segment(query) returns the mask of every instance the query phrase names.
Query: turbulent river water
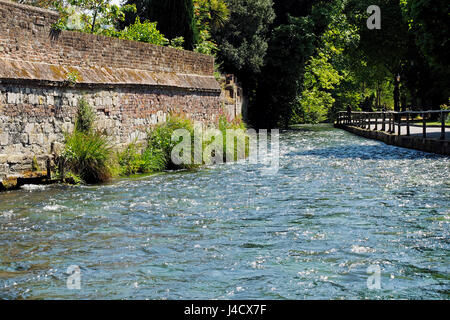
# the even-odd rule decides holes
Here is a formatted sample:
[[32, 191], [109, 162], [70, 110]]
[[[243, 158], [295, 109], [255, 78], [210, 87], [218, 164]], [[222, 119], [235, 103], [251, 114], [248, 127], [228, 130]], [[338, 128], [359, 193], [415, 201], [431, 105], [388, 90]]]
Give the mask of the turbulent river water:
[[[26, 186], [23, 190], [0, 193], [0, 298], [7, 299], [382, 299], [450, 299], [450, 158], [386, 145], [380, 142], [361, 138], [328, 126], [318, 126], [283, 132], [280, 136], [280, 168], [277, 174], [263, 174], [259, 165], [232, 163], [204, 168], [196, 172], [174, 172], [144, 177], [118, 180], [106, 185], [92, 186]], [[68, 268], [73, 265], [80, 267], [80, 289], [73, 289], [73, 275]]]

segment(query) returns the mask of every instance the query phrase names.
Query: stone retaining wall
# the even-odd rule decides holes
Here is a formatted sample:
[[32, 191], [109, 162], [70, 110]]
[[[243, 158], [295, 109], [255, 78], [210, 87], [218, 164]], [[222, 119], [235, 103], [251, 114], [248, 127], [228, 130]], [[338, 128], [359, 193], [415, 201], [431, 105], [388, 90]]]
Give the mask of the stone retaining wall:
[[430, 139], [424, 139], [419, 137], [409, 136], [396, 135], [381, 131], [377, 131], [339, 124], [335, 124], [335, 127], [342, 129], [357, 135], [362, 136], [366, 138], [380, 140], [387, 144], [406, 148], [419, 150], [427, 152], [440, 154], [445, 155], [450, 155], [450, 141], [446, 140]]
[[[51, 27], [59, 18], [57, 13], [4, 0], [0, 1], [0, 180], [7, 176], [19, 175], [31, 168], [32, 161], [35, 156], [41, 167], [45, 167], [46, 159], [62, 148], [63, 133], [72, 131], [78, 101], [84, 96], [97, 112], [97, 127], [107, 131], [116, 146], [120, 146], [142, 138], [151, 126], [165, 121], [170, 113], [183, 114], [192, 119], [208, 123], [216, 122], [221, 112], [224, 94], [214, 76], [214, 57], [187, 51], [107, 37], [68, 31], [54, 32]], [[241, 114], [238, 109], [234, 114]]]

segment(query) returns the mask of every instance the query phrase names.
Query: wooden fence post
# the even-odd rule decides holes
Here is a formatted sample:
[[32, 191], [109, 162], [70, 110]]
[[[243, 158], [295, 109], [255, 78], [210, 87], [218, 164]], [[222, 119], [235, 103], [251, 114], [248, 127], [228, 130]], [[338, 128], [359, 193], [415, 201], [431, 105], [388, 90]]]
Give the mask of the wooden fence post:
[[423, 138], [426, 139], [426, 115], [427, 114], [423, 113], [423, 121], [422, 125], [423, 129]]
[[409, 117], [409, 113], [407, 113], [406, 116], [407, 133], [407, 136], [410, 136], [410, 130]]
[[445, 140], [445, 119], [446, 117], [444, 116], [444, 112], [441, 111], [441, 131], [440, 140]]
[[373, 130], [377, 131], [378, 129], [378, 113], [376, 113], [374, 114], [375, 118], [375, 129]]
[[388, 117], [389, 127], [389, 131], [387, 132], [392, 133], [391, 119], [391, 115], [389, 112]]

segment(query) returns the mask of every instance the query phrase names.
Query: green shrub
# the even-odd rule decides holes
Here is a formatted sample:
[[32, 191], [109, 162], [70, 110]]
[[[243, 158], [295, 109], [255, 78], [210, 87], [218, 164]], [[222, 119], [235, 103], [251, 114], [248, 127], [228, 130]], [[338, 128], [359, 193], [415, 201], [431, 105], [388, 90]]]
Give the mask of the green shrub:
[[65, 179], [65, 181], [69, 183], [74, 185], [78, 185], [82, 183], [83, 182], [81, 178], [77, 175], [70, 171], [66, 174]]
[[[186, 164], [178, 165], [173, 163], [171, 156], [172, 150], [178, 143], [177, 141], [172, 141], [172, 136], [175, 130], [180, 129], [186, 129], [190, 133], [192, 146], [194, 142], [194, 124], [189, 119], [185, 119], [181, 117], [170, 116], [167, 122], [157, 126], [150, 131], [148, 135], [148, 149], [155, 153], [163, 153], [166, 165], [166, 169], [176, 170], [177, 169], [193, 169], [199, 166], [192, 164]], [[194, 149], [192, 147], [192, 160], [193, 158], [193, 153]]]
[[[170, 116], [167, 122], [156, 126], [149, 131], [147, 141], [147, 146], [144, 148], [136, 142], [130, 144], [124, 151], [115, 153], [107, 137], [104, 133], [94, 130], [95, 114], [91, 107], [85, 99], [81, 99], [78, 106], [74, 132], [70, 134], [65, 134], [65, 147], [63, 156], [67, 174], [81, 179], [86, 183], [95, 183], [107, 181], [117, 173], [123, 175], [130, 175], [142, 173], [160, 172], [166, 170], [186, 169], [190, 170], [198, 168], [201, 164], [194, 164], [195, 141], [193, 121], [182, 117]], [[246, 127], [240, 118], [231, 121], [223, 114], [219, 120], [219, 130], [223, 133], [224, 161], [231, 159], [238, 160], [242, 154], [238, 148], [243, 145], [235, 142], [234, 149], [228, 151], [230, 155], [226, 156], [227, 129], [241, 129], [235, 137], [236, 142], [245, 141], [245, 152], [243, 156], [248, 156], [248, 138], [245, 132]], [[173, 141], [172, 137], [176, 129], [185, 129], [190, 133], [191, 153], [191, 160], [189, 164], [175, 164], [172, 159], [172, 150], [182, 141]], [[204, 141], [201, 147], [202, 155], [208, 142]], [[120, 169], [116, 168], [118, 163]]]
[[176, 49], [183, 50], [184, 41], [185, 43], [184, 37], [180, 36], [181, 37], [172, 38], [174, 39], [170, 40], [170, 44], [169, 46]]
[[140, 172], [141, 168], [143, 164], [142, 162], [141, 155], [138, 151], [139, 146], [134, 142], [127, 146], [125, 150], [117, 154], [118, 162], [120, 166], [120, 171], [121, 175], [132, 175]]
[[122, 152], [118, 154], [118, 162], [120, 166], [121, 170], [120, 171], [121, 175], [132, 175], [140, 173], [144, 173], [159, 172], [165, 170], [167, 164], [165, 155], [161, 150], [157, 150], [150, 148], [145, 148], [143, 151], [141, 146], [136, 143], [132, 143]]
[[165, 155], [161, 150], [157, 150], [150, 148], [146, 148], [142, 154], [143, 164], [142, 169], [143, 167], [143, 173], [158, 172], [164, 171], [167, 165], [167, 161]]
[[194, 51], [200, 53], [213, 56], [219, 51], [219, 49], [216, 43], [212, 41], [210, 33], [206, 30], [202, 30], [200, 33], [200, 39], [199, 43], [195, 46]]
[[192, 169], [198, 166], [186, 164], [177, 165], [172, 162], [171, 155], [173, 148], [179, 143], [172, 141], [172, 136], [175, 130], [180, 129], [187, 129], [191, 135], [192, 143], [194, 138], [194, 125], [190, 120], [179, 117], [170, 116], [166, 123], [158, 125], [150, 130], [148, 134], [147, 147], [144, 148], [135, 142], [128, 145], [126, 149], [117, 155], [120, 168], [121, 175], [131, 175], [141, 173], [145, 173], [160, 172], [165, 170]]
[[[170, 41], [157, 29], [157, 23], [148, 21], [141, 22], [139, 17], [137, 17], [134, 24], [132, 24], [124, 29], [125, 30], [118, 31], [111, 29], [105, 30], [103, 33], [106, 35], [123, 39], [143, 42], [163, 46], [170, 45]], [[177, 45], [181, 39], [174, 40]]]
[[93, 127], [95, 120], [95, 113], [85, 98], [82, 98], [78, 103], [78, 108], [76, 118], [75, 127], [75, 131], [87, 133], [91, 131]]
[[65, 136], [65, 146], [64, 155], [67, 168], [73, 173], [81, 178], [85, 183], [95, 183], [108, 181], [113, 176], [114, 172], [113, 152], [107, 137], [103, 133], [96, 131], [87, 132], [87, 133], [75, 130], [72, 134]]
[[95, 119], [95, 112], [83, 97], [78, 104], [78, 109], [76, 117], [74, 133], [69, 134], [65, 133], [65, 147], [63, 155], [65, 164], [68, 174], [77, 176], [87, 183], [95, 183], [108, 181], [114, 174], [115, 164], [112, 149], [107, 137], [104, 133], [93, 130]]
[[66, 74], [66, 81], [72, 85], [76, 85], [79, 80], [79, 75], [78, 71], [72, 71]]

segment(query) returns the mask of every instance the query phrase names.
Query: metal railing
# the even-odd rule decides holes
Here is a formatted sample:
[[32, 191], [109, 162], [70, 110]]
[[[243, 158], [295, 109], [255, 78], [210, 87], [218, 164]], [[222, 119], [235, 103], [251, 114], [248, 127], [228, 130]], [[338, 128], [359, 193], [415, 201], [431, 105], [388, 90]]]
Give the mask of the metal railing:
[[[428, 111], [413, 111], [395, 112], [391, 111], [381, 112], [353, 112], [349, 113], [345, 111], [342, 111], [338, 113], [336, 124], [343, 125], [353, 126], [365, 129], [371, 130], [371, 126], [375, 125], [373, 130], [378, 131], [379, 126], [381, 131], [392, 133], [395, 134], [395, 126], [397, 126], [397, 134], [401, 136], [401, 128], [406, 126], [406, 135], [411, 136], [411, 125], [415, 123], [422, 123], [422, 134], [423, 138], [427, 138], [427, 121], [428, 115], [439, 113], [440, 115], [441, 128], [440, 137], [441, 140], [445, 140], [446, 120], [447, 115], [450, 114], [450, 110], [430, 110]], [[414, 117], [419, 115], [423, 116], [421, 121], [414, 120]]]

